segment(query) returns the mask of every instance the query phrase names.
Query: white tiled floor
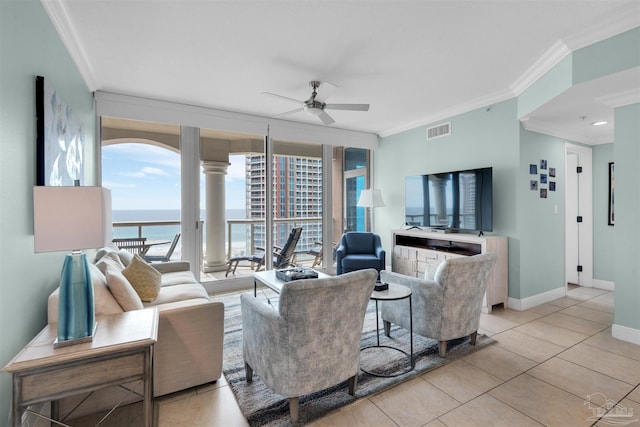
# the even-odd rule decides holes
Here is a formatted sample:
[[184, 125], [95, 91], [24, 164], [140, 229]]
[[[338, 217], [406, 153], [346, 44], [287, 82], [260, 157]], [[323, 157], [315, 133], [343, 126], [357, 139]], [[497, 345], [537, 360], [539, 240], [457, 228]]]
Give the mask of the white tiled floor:
[[[481, 332], [493, 337], [497, 343], [442, 367], [400, 384], [389, 390], [360, 400], [313, 423], [314, 427], [329, 426], [426, 426], [432, 427], [453, 426], [607, 426], [606, 420], [591, 419], [593, 412], [589, 404], [590, 394], [592, 406], [604, 403], [600, 399], [610, 399], [636, 415], [629, 419], [640, 425], [640, 346], [611, 338], [611, 326], [613, 319], [613, 293], [590, 288], [576, 288], [566, 297], [522, 312], [506, 309], [494, 310], [493, 314], [481, 316]], [[160, 427], [177, 426], [247, 426], [232, 393], [223, 376], [216, 384], [159, 399], [159, 423]]]

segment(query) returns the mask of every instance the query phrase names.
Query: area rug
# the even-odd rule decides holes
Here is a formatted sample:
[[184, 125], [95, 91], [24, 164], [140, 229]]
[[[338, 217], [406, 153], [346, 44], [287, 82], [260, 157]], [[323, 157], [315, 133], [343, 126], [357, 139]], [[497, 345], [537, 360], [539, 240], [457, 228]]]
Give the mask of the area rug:
[[[468, 337], [449, 342], [447, 355], [445, 359], [439, 357], [438, 341], [414, 334], [414, 353], [415, 369], [395, 377], [387, 378], [372, 376], [361, 371], [358, 377], [355, 397], [348, 394], [346, 382], [316, 393], [300, 397], [300, 412], [298, 425], [303, 425], [326, 415], [365, 396], [380, 392], [409, 379], [446, 364], [493, 343], [493, 339], [478, 333], [476, 346], [470, 345]], [[214, 299], [225, 303], [225, 328], [223, 362], [223, 373], [234, 394], [243, 413], [251, 426], [287, 426], [292, 425], [289, 415], [288, 399], [281, 395], [273, 393], [261, 380], [258, 372], [254, 373], [253, 383], [246, 382], [242, 349], [242, 322], [239, 292]], [[372, 348], [361, 351], [361, 367], [369, 371], [390, 374], [405, 371], [409, 365], [409, 358], [396, 350], [381, 348]], [[375, 302], [371, 301], [368, 306], [362, 333], [362, 348], [376, 344], [376, 318]], [[410, 349], [410, 341], [408, 331], [398, 327], [391, 327], [391, 338], [387, 338], [381, 329], [380, 336], [380, 344], [400, 348], [408, 353]], [[277, 295], [268, 290], [260, 291], [258, 297], [267, 304], [271, 304], [277, 309]]]

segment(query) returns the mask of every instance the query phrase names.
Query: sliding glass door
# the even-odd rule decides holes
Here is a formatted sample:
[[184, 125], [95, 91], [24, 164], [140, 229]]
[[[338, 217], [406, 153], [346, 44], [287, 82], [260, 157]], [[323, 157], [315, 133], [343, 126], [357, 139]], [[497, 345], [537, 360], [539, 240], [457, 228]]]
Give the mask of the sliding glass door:
[[365, 231], [370, 229], [368, 222], [365, 208], [357, 206], [358, 201], [362, 190], [368, 188], [368, 169], [369, 157], [368, 150], [353, 148], [346, 148], [344, 151], [344, 193], [345, 231]]

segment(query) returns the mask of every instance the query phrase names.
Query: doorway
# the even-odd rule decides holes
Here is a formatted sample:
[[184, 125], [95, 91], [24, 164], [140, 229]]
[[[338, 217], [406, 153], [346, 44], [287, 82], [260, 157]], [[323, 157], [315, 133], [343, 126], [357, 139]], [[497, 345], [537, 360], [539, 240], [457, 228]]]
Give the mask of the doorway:
[[565, 151], [565, 293], [575, 285], [587, 287], [592, 287], [593, 277], [593, 241], [592, 170], [592, 148], [571, 144], [565, 144]]

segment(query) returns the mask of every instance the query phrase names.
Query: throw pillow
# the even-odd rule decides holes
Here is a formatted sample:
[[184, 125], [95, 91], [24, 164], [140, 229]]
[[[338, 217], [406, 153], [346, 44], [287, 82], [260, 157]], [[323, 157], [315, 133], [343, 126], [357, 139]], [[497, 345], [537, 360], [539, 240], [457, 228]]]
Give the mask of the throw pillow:
[[123, 270], [123, 275], [127, 278], [138, 295], [143, 302], [150, 302], [156, 299], [159, 293], [161, 285], [161, 273], [136, 254], [129, 265]]
[[107, 267], [110, 266], [119, 271], [122, 271], [125, 267], [123, 263], [121, 262], [120, 258], [116, 252], [106, 252], [95, 265], [106, 275]]
[[120, 260], [125, 267], [129, 265], [131, 262], [133, 258], [134, 254], [126, 250], [122, 249], [117, 252]]
[[107, 264], [106, 269], [105, 276], [107, 280], [107, 284], [113, 296], [124, 311], [131, 311], [145, 308], [144, 307], [140, 298], [122, 272], [111, 264]]

